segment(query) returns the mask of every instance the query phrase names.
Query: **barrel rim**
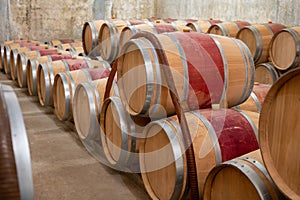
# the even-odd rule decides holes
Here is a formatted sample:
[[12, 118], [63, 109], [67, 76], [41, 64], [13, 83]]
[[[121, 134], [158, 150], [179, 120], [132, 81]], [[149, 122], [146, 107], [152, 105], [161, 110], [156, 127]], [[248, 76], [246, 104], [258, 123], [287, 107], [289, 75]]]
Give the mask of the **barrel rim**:
[[18, 178], [18, 182], [20, 193], [21, 199], [33, 199], [34, 197], [33, 179], [32, 174], [30, 155], [29, 145], [24, 120], [22, 114], [21, 108], [16, 95], [13, 90], [12, 86], [0, 85], [0, 91], [2, 91], [1, 97], [3, 98], [6, 105], [9, 120], [11, 129], [11, 134], [13, 150], [14, 154], [17, 173]]
[[[141, 54], [143, 58], [145, 67], [146, 77], [146, 83], [154, 83], [154, 76], [152, 63], [150, 53], [149, 55], [148, 49], [153, 50], [153, 55], [157, 55], [156, 54], [156, 52], [152, 49], [154, 49], [153, 45], [149, 42], [148, 45], [152, 45], [148, 48], [143, 41], [147, 41], [147, 39], [142, 40], [140, 39], [132, 39], [129, 41], [123, 46], [121, 55], [118, 59], [118, 63], [120, 63], [121, 59], [126, 55], [126, 52], [131, 45], [135, 45]], [[127, 107], [126, 105], [126, 110], [132, 115], [143, 115], [147, 113], [147, 112], [150, 108], [153, 95], [153, 90], [152, 84], [146, 84], [146, 89], [145, 100], [143, 106], [138, 110], [140, 111], [135, 111], [130, 107], [129, 103], [125, 103], [129, 105]], [[123, 100], [126, 97], [124, 89], [124, 85], [122, 85], [118, 84], [119, 89], [119, 93]], [[120, 67], [118, 67], [118, 79], [122, 77], [124, 73]], [[155, 63], [156, 65], [160, 66], [159, 63]], [[158, 62], [158, 60], [157, 56], [156, 56], [157, 60]]]
[[[256, 48], [255, 49], [254, 56], [250, 50], [252, 57], [253, 55], [254, 62], [258, 62], [262, 54], [263, 50], [263, 38], [261, 33], [258, 28], [257, 28], [253, 25], [249, 25], [251, 26], [246, 26], [238, 31], [236, 38], [241, 40], [240, 37], [241, 32], [243, 32], [245, 30], [250, 30], [253, 34], [254, 35]], [[265, 25], [264, 27], [266, 28]]]
[[[172, 135], [172, 131], [171, 124], [172, 126], [177, 125], [174, 127], [178, 132], [178, 134], [182, 136], [181, 130], [178, 125], [174, 123], [169, 123], [173, 120], [166, 119], [162, 119], [160, 120], [151, 122], [151, 123], [146, 126], [143, 132], [143, 135], [145, 135], [145, 141], [147, 137], [151, 128], [156, 125], [161, 127], [164, 131], [170, 142], [172, 148], [174, 160], [176, 162], [172, 162], [175, 166], [176, 175], [174, 189], [172, 194], [171, 197], [172, 200], [179, 199], [182, 192], [183, 191], [184, 191], [186, 187], [184, 184], [184, 180], [183, 180], [186, 176], [184, 173], [184, 169], [185, 155], [186, 154], [181, 152], [181, 146], [178, 139], [176, 141], [176, 136]], [[155, 199], [159, 199], [152, 188], [150, 184], [150, 182], [147, 175], [148, 171], [146, 173], [145, 171], [146, 167], [145, 166], [145, 159], [144, 155], [145, 153], [145, 149], [144, 144], [140, 146], [139, 163], [140, 161], [141, 175], [147, 192], [151, 198]], [[156, 170], [154, 171], [162, 169], [162, 167]], [[180, 150], [176, 150], [176, 149], [180, 149]]]
[[255, 66], [255, 72], [257, 68], [262, 67], [267, 68], [270, 73], [271, 71], [273, 82], [274, 84], [278, 79], [280, 77], [279, 73], [276, 69], [272, 63], [261, 63]]
[[[282, 70], [286, 70], [290, 68], [292, 68], [298, 63], [300, 58], [299, 59], [300, 53], [300, 34], [295, 30], [291, 28], [286, 28], [279, 31], [272, 37], [272, 38], [270, 42], [269, 51], [270, 58], [273, 64], [277, 69]], [[282, 67], [278, 65], [274, 59], [275, 58], [273, 54], [274, 42], [279, 34], [283, 32], [286, 32], [290, 34], [294, 40], [295, 42], [296, 49], [295, 50], [295, 57], [291, 65], [287, 67]]]
[[[210, 199], [210, 188], [212, 188], [213, 181], [217, 175], [222, 169], [226, 168], [231, 167], [238, 170], [240, 173], [244, 175], [253, 186], [255, 188], [258, 195], [261, 199], [272, 199], [268, 189], [261, 178], [250, 166], [246, 165], [242, 162], [241, 163], [242, 158], [238, 158], [231, 160], [223, 163], [213, 168], [208, 175], [205, 182], [204, 189], [204, 198], [209, 200]], [[262, 171], [261, 170], [260, 165], [256, 165], [252, 162], [247, 161], [256, 167], [258, 169], [266, 176], [266, 174]], [[260, 162], [256, 161], [255, 161], [256, 164]]]
[[287, 196], [292, 199], [296, 198], [300, 198], [300, 195], [295, 192], [291, 189], [289, 187], [278, 173], [276, 168], [273, 164], [273, 159], [270, 155], [270, 151], [268, 141], [268, 131], [267, 125], [268, 127], [269, 113], [270, 112], [272, 105], [272, 101], [273, 99], [284, 85], [291, 79], [295, 77], [300, 75], [300, 69], [298, 68], [299, 69], [294, 69], [288, 72], [283, 76], [278, 79], [277, 81], [271, 88], [266, 96], [261, 112], [259, 122], [259, 135], [260, 149], [264, 163], [265, 163], [266, 168], [274, 182], [275, 182], [278, 188]]
[[[131, 119], [130, 114], [126, 112], [123, 106], [119, 97], [113, 96], [108, 98], [103, 102], [100, 115], [100, 120], [101, 134], [101, 142], [105, 156], [109, 163], [112, 165], [121, 169], [125, 166], [128, 161], [130, 154], [132, 151], [133, 146], [131, 146], [131, 149], [129, 153], [128, 151], [129, 142], [128, 144], [129, 135], [133, 140], [135, 138], [134, 127], [132, 123], [126, 123], [127, 121]], [[108, 147], [107, 143], [107, 139], [105, 131], [106, 117], [105, 119], [106, 113], [108, 108], [111, 103], [113, 104], [116, 110], [119, 114], [119, 118], [124, 118], [127, 120], [120, 120], [120, 127], [119, 127], [122, 135], [122, 139], [121, 150], [117, 161], [111, 154]], [[115, 145], [115, 144], [111, 144], [116, 148], [120, 148]], [[134, 147], [135, 149], [135, 145], [134, 143]]]
[[[76, 129], [79, 136], [81, 140], [87, 141], [95, 139], [97, 137], [99, 140], [100, 136], [100, 127], [99, 123], [92, 123], [98, 121], [100, 118], [101, 107], [102, 107], [99, 94], [94, 84], [90, 83], [80, 83], [76, 88], [73, 100], [73, 117], [75, 124]], [[86, 134], [82, 134], [81, 128], [79, 126], [80, 123], [77, 116], [77, 102], [79, 98], [79, 91], [83, 88], [86, 92], [89, 104], [88, 104], [90, 116], [89, 130], [86, 136], [84, 135]], [[98, 104], [98, 111], [96, 112], [96, 104]], [[93, 115], [95, 114], [93, 113], [98, 113], [98, 115]], [[95, 96], [96, 98], [97, 101], [95, 101]]]

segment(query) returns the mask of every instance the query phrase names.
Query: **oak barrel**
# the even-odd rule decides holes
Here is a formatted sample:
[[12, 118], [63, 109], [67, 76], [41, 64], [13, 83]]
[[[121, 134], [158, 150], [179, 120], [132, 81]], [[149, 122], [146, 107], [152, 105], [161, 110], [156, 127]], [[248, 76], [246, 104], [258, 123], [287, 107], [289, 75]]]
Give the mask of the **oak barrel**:
[[[100, 118], [100, 114], [102, 106], [104, 100], [103, 100], [107, 82], [107, 78], [102, 78], [104, 79], [100, 79], [90, 82], [82, 83], [77, 86], [75, 92], [73, 99], [73, 117], [75, 124], [77, 132], [81, 140], [100, 140], [100, 124], [99, 126]], [[114, 83], [111, 92], [111, 96], [118, 95], [118, 89], [116, 83]]]
[[293, 27], [281, 30], [281, 31], [274, 35], [270, 44], [270, 47], [269, 52], [271, 61], [277, 69], [282, 70], [287, 70], [295, 67], [300, 66], [300, 26], [296, 27]]
[[22, 53], [30, 51], [42, 50], [48, 48], [48, 46], [40, 44], [37, 46], [21, 47], [22, 48], [18, 49], [11, 50], [10, 55], [10, 73], [12, 81], [17, 79], [17, 55], [20, 53]]
[[120, 52], [119, 41], [119, 35], [122, 29], [128, 26], [133, 25], [142, 24], [146, 22], [140, 21], [137, 24], [135, 20], [133, 24], [129, 21], [119, 20], [118, 21], [114, 21], [108, 22], [110, 21], [105, 21], [102, 25], [99, 31], [98, 42], [100, 50], [100, 56], [105, 60], [110, 63], [111, 63], [116, 59]]
[[118, 96], [112, 96], [105, 100], [102, 106], [100, 117], [101, 135], [101, 143], [103, 148], [104, 154], [109, 163], [116, 169], [120, 171], [129, 171], [133, 173], [140, 173], [139, 158], [139, 147], [144, 138], [143, 133], [144, 127], [150, 122], [149, 119], [143, 118], [133, 117], [125, 110], [121, 100]]
[[278, 189], [270, 177], [263, 163], [259, 149], [255, 151], [241, 157], [225, 162], [213, 168], [209, 174], [206, 180], [204, 188], [204, 198], [202, 199], [209, 200], [238, 199], [251, 200], [257, 200], [266, 199], [279, 200], [283, 199], [283, 196]]
[[65, 59], [52, 62], [43, 63], [38, 66], [37, 75], [37, 91], [39, 99], [40, 104], [43, 106], [53, 105], [53, 91], [54, 79], [57, 74], [63, 72], [76, 70], [86, 68], [92, 68], [94, 67], [93, 63], [99, 63], [96, 61], [92, 61], [89, 59], [85, 57], [75, 57], [77, 58], [69, 59]]
[[265, 84], [255, 84], [252, 91], [250, 96], [244, 103], [237, 106], [236, 108], [249, 111], [256, 112], [260, 113], [265, 98], [267, 94], [271, 87], [271, 85]]
[[199, 20], [195, 22], [190, 22], [186, 25], [189, 27], [190, 27], [193, 31], [198, 32], [206, 33], [210, 27], [210, 26], [214, 25], [218, 23], [222, 23], [222, 21], [220, 20]]
[[93, 21], [85, 22], [84, 27], [83, 25], [82, 36], [83, 48], [86, 55], [89, 55], [91, 52], [94, 54], [95, 53], [97, 54], [98, 52], [92, 52], [98, 46], [98, 37], [100, 28], [105, 21], [103, 20], [97, 20]]
[[[240, 104], [248, 98], [252, 90], [254, 82], [254, 64], [248, 48], [240, 41], [233, 38], [205, 34], [196, 32], [186, 33], [175, 32], [177, 33], [160, 34], [155, 36], [160, 43], [171, 68], [172, 72], [179, 95], [180, 101], [184, 106], [184, 110], [190, 110], [210, 107], [214, 104], [225, 104], [230, 107]], [[137, 39], [131, 40], [124, 45], [121, 55], [118, 60], [118, 85], [120, 92], [120, 96], [127, 111], [133, 115], [139, 115], [155, 117], [163, 117], [174, 114], [175, 111], [161, 71], [156, 52], [152, 44], [146, 39], [142, 37]], [[145, 35], [152, 34], [144, 32]]]
[[41, 64], [58, 60], [66, 59], [70, 59], [73, 57], [69, 54], [53, 54], [55, 55], [40, 56], [42, 57], [33, 58], [28, 60], [26, 68], [26, 79], [28, 90], [29, 95], [37, 95], [37, 71], [39, 64]]
[[[189, 112], [185, 113], [192, 139], [195, 156], [199, 194], [201, 200], [203, 193], [203, 188], [205, 180], [208, 174], [213, 167], [219, 164], [258, 149], [258, 144], [255, 131], [256, 127], [253, 120], [244, 113], [229, 109], [211, 110], [210, 108], [197, 111]], [[182, 133], [176, 116], [151, 122], [144, 130], [145, 141], [140, 147], [140, 164], [143, 182], [148, 193], [152, 199], [181, 199], [185, 197], [188, 183], [187, 176], [187, 164], [184, 146], [182, 139]], [[258, 119], [258, 113], [252, 113], [251, 117]]]
[[73, 119], [72, 104], [73, 106], [73, 98], [75, 91], [76, 87], [81, 83], [87, 82], [91, 82], [98, 79], [107, 78], [110, 72], [109, 65], [106, 61], [102, 61], [97, 68], [68, 71], [61, 73], [59, 73], [55, 76], [53, 88], [53, 95], [54, 107], [55, 113], [58, 119], [62, 121], [69, 120]]
[[272, 23], [270, 22], [271, 23], [259, 24], [254, 24], [250, 26], [247, 26], [239, 30], [237, 34], [236, 38], [241, 40], [247, 45], [250, 50], [256, 64], [268, 62], [269, 52], [269, 48], [271, 40], [274, 35], [275, 34], [285, 28], [287, 27], [281, 24]]
[[262, 109], [260, 118], [259, 133], [260, 148], [265, 165], [271, 177], [280, 190], [290, 199], [299, 199], [300, 197], [300, 172], [299, 168], [300, 164], [300, 158], [298, 154], [300, 148], [299, 144], [300, 138], [300, 125], [299, 121], [300, 105], [300, 86], [299, 88], [300, 80], [300, 69], [295, 69], [285, 74], [272, 86], [265, 99]]
[[215, 24], [211, 26], [210, 27], [207, 32], [213, 34], [225, 36], [230, 37], [236, 37], [237, 34], [239, 30], [245, 27], [250, 25], [250, 23], [242, 21], [233, 21], [231, 22], [224, 22], [216, 24]]
[[273, 85], [277, 80], [280, 76], [280, 72], [276, 69], [272, 63], [262, 63], [255, 66], [255, 82], [258, 82], [262, 84], [268, 84]]
[[17, 56], [17, 61], [16, 65], [17, 69], [17, 78], [19, 87], [26, 87], [27, 85], [27, 78], [26, 73], [27, 63], [29, 59], [36, 58], [42, 56], [49, 55], [53, 55], [58, 53], [58, 50], [56, 49], [45, 49], [41, 50], [31, 51], [20, 53]]
[[119, 45], [121, 47], [135, 34], [142, 31], [148, 31], [155, 34], [159, 34], [163, 33], [180, 31], [181, 32], [188, 32], [192, 30], [189, 27], [185, 26], [181, 26], [173, 24], [165, 24], [157, 23], [155, 24], [143, 24], [132, 26], [130, 26], [123, 28], [120, 34]]
[[4, 85], [0, 85], [0, 127], [1, 131], [0, 138], [1, 143], [0, 158], [0, 182], [1, 186], [0, 191], [0, 195], [1, 199], [34, 199], [34, 192], [32, 172], [29, 146], [22, 112], [16, 95], [14, 92], [12, 87]]

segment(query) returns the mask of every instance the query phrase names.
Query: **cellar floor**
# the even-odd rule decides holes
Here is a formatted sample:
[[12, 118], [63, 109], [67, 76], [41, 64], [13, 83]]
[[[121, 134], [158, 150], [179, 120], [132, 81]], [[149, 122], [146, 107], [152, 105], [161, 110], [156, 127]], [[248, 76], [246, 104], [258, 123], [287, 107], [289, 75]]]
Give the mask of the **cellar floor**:
[[40, 105], [36, 96], [33, 97], [28, 95], [27, 88], [18, 88], [15, 81], [8, 80], [4, 74], [0, 72], [0, 83], [12, 86], [16, 92], [23, 114], [30, 147], [34, 185], [35, 199], [40, 200], [74, 200], [115, 199], [149, 199], [143, 187], [140, 177], [136, 174], [120, 173], [105, 166], [92, 157], [86, 150], [77, 135], [75, 127], [71, 122], [64, 123], [58, 120], [53, 113], [53, 108], [50, 107], [46, 108]]

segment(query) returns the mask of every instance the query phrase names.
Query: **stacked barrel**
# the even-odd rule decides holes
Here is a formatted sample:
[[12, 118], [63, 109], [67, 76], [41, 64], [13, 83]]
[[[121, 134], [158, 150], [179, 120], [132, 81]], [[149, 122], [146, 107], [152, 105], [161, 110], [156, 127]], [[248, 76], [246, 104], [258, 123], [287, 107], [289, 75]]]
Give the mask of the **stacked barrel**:
[[[194, 21], [173, 20], [169, 19], [167, 23], [161, 20], [160, 23], [147, 23], [131, 26], [122, 22], [111, 22], [99, 27], [97, 55], [112, 64], [112, 68], [109, 78], [81, 84], [77, 86], [73, 102], [73, 115], [78, 135], [89, 151], [98, 159], [113, 168], [121, 171], [140, 172], [147, 191], [152, 199], [209, 198], [222, 198], [224, 191], [222, 185], [227, 184], [230, 189], [232, 185], [236, 189], [228, 193], [228, 199], [232, 199], [238, 195], [246, 195], [248, 199], [259, 198], [283, 199], [283, 195], [267, 171], [259, 150], [258, 138], [260, 113], [263, 108], [263, 103], [271, 87], [267, 82], [255, 82], [255, 64], [268, 65], [263, 63], [268, 60], [268, 47], [273, 35], [286, 27], [282, 25], [270, 23], [258, 25], [239, 21], [222, 23], [218, 20]], [[257, 47], [251, 47], [249, 42], [232, 38], [240, 36], [240, 32], [253, 29], [262, 30], [255, 43]], [[225, 166], [233, 170], [228, 176], [235, 172], [236, 179], [229, 180], [221, 179], [219, 188], [213, 186], [218, 182], [213, 182]], [[190, 26], [179, 28], [173, 25], [184, 25]], [[203, 34], [209, 30], [215, 34]], [[201, 24], [202, 29], [195, 28]], [[164, 27], [161, 32], [159, 26]]]
[[[254, 85], [255, 68], [251, 53], [244, 43], [234, 38], [201, 33], [206, 24], [214, 25], [222, 21], [215, 20], [201, 21], [194, 20], [186, 23], [181, 20], [171, 20], [171, 24], [165, 23], [147, 23], [131, 26], [122, 22], [107, 22], [99, 26], [98, 42], [99, 48], [98, 55], [113, 65], [110, 78], [86, 83], [82, 83], [77, 86], [73, 102], [73, 115], [77, 131], [81, 140], [92, 154], [110, 166], [120, 171], [140, 172], [147, 191], [153, 199], [178, 199], [197, 194], [198, 197], [203, 197], [205, 179], [213, 167], [221, 163], [246, 154], [259, 148], [257, 140], [259, 115], [261, 105], [253, 108], [256, 102], [250, 103], [250, 107], [244, 106], [234, 107], [246, 102], [255, 88], [257, 98], [262, 103], [270, 86], [259, 84]], [[239, 21], [234, 23], [238, 24], [230, 36], [236, 35], [239, 30], [251, 24]], [[204, 26], [195, 33], [195, 24]], [[186, 27], [174, 27], [179, 24], [189, 25], [190, 29]], [[98, 142], [102, 145], [94, 147]], [[186, 127], [181, 121], [186, 121]], [[191, 138], [187, 143], [186, 137]], [[186, 154], [187, 150], [193, 154]], [[95, 153], [96, 149], [101, 152]]]
[[[295, 27], [287, 29], [284, 25], [272, 23], [260, 24], [252, 24], [242, 21], [223, 22], [219, 20], [183, 20], [150, 18], [141, 20], [125, 20], [113, 19], [92, 21], [84, 24], [82, 34], [82, 43], [72, 40], [51, 40], [47, 45], [32, 41], [21, 41], [9, 42], [1, 47], [1, 62], [15, 72], [9, 76], [17, 80], [20, 87], [28, 87], [29, 95], [37, 95], [42, 106], [53, 106], [58, 120], [74, 122], [79, 137], [87, 149], [96, 159], [117, 170], [141, 174], [146, 190], [152, 199], [183, 199], [188, 198], [199, 199], [268, 199], [299, 198], [299, 182], [292, 177], [299, 177], [299, 158], [292, 153], [300, 149], [297, 144], [299, 128], [296, 116], [299, 111], [299, 87], [295, 87], [299, 80], [299, 69], [290, 72], [275, 82], [282, 73], [299, 65], [298, 61], [299, 29]], [[8, 57], [6, 51], [12, 51], [9, 58], [12, 63], [4, 60]], [[284, 130], [288, 130], [289, 135], [284, 135]]]

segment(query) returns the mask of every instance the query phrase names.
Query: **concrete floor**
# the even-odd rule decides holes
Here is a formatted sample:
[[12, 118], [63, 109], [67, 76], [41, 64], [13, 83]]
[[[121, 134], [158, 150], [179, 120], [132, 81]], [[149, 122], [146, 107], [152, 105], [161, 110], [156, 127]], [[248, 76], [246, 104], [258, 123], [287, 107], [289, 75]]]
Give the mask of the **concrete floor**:
[[26, 89], [18, 88], [15, 82], [7, 79], [3, 73], [0, 73], [0, 83], [10, 85], [14, 88], [20, 103], [24, 118], [30, 145], [34, 185], [35, 199], [40, 200], [70, 200], [123, 199], [150, 199], [145, 191], [139, 176], [135, 174], [120, 173], [107, 167], [96, 160], [88, 153], [82, 144], [77, 135], [74, 124], [70, 123], [63, 123], [56, 119], [52, 108], [45, 108], [40, 105], [37, 98], [29, 96]]

